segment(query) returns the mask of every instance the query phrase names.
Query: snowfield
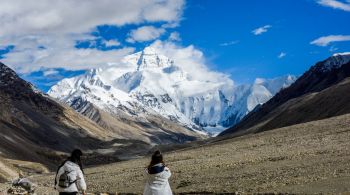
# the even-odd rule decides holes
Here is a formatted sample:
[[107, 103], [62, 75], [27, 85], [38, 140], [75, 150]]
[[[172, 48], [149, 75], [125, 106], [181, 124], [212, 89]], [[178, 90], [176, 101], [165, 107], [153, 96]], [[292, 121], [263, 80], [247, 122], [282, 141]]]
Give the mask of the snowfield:
[[273, 79], [257, 79], [253, 84], [237, 85], [229, 78], [223, 78], [219, 81], [214, 79], [197, 77], [196, 72], [187, 72], [175, 61], [161, 54], [161, 52], [151, 47], [147, 47], [142, 51], [126, 56], [120, 64], [111, 63], [112, 65], [104, 69], [92, 69], [85, 74], [71, 78], [64, 79], [58, 83], [49, 90], [48, 94], [56, 99], [82, 111], [81, 107], [88, 102], [109, 113], [116, 114], [123, 112], [131, 116], [135, 116], [142, 117], [148, 114], [158, 115], [162, 116], [193, 130], [203, 131], [208, 133], [214, 135], [235, 124], [258, 105], [265, 103], [282, 88], [287, 87], [295, 81], [297, 77], [289, 75]]

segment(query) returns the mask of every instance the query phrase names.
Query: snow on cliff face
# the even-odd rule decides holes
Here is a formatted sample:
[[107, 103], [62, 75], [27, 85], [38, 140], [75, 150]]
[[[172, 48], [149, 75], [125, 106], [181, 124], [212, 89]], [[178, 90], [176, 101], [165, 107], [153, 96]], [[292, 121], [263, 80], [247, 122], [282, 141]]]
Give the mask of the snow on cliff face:
[[104, 110], [113, 114], [117, 114], [121, 112], [139, 117], [149, 114], [158, 114], [192, 129], [205, 129], [213, 133], [217, 133], [225, 128], [235, 124], [258, 105], [266, 102], [283, 87], [287, 87], [297, 79], [293, 76], [286, 76], [270, 80], [266, 79], [257, 79], [253, 85], [243, 85], [235, 86], [230, 78], [225, 78], [221, 80], [199, 79], [195, 72], [186, 72], [171, 59], [161, 54], [151, 47], [147, 47], [142, 51], [126, 56], [121, 64], [117, 65], [113, 65], [104, 69], [94, 69], [87, 73], [76, 77], [64, 79], [51, 88], [48, 93], [53, 97], [67, 103], [74, 108], [84, 106], [87, 101]]
[[350, 52], [347, 52], [343, 53], [337, 53], [330, 57], [326, 60], [325, 61], [322, 67], [323, 69], [323, 71], [328, 71], [333, 69], [340, 68], [341, 66], [350, 62]]

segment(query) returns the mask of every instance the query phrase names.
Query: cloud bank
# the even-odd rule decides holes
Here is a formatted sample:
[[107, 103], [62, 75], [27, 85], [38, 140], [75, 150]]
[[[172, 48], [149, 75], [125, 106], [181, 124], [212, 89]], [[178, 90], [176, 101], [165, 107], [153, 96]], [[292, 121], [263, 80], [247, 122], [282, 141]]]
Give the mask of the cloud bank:
[[161, 41], [157, 40], [151, 45], [157, 52], [166, 56], [173, 60], [177, 66], [180, 66], [185, 72], [191, 73], [191, 77], [196, 80], [205, 81], [210, 81], [219, 83], [223, 83], [233, 85], [234, 83], [229, 77], [229, 75], [211, 70], [207, 67], [209, 67], [203, 53], [192, 45], [185, 47], [180, 46], [174, 42], [166, 41]]
[[350, 41], [350, 35], [331, 35], [327, 36], [324, 36], [316, 39], [309, 43], [311, 44], [319, 46], [326, 46], [333, 42], [339, 42], [346, 41]]
[[[76, 48], [76, 42], [82, 40], [91, 40], [96, 39], [90, 34], [100, 25], [107, 25], [122, 26], [131, 24], [138, 25], [146, 23], [163, 23], [164, 26], [176, 26], [181, 19], [183, 10], [185, 4], [184, 0], [131, 0], [125, 1], [105, 0], [101, 1], [85, 0], [62, 0], [58, 1], [44, 0], [29, 1], [25, 0], [2, 0], [0, 12], [0, 48], [5, 48], [12, 44], [15, 48], [10, 52], [3, 55], [1, 60], [17, 71], [24, 73], [38, 70], [42, 68], [63, 68], [71, 70], [86, 69], [94, 67], [106, 66], [110, 62], [118, 62], [120, 58], [134, 51], [133, 47], [122, 46], [118, 40], [103, 40], [103, 44], [107, 47], [113, 47], [112, 50], [104, 51], [94, 48]], [[138, 35], [134, 37], [136, 42], [139, 39], [150, 39], [150, 37]]]
[[0, 23], [1, 27], [0, 36], [9, 35], [35, 34], [64, 33], [83, 33], [88, 31], [101, 24], [122, 26], [126, 24], [134, 24], [146, 22], [157, 22], [161, 21], [170, 23], [179, 22], [184, 4], [184, 0], [169, 0], [165, 1], [153, 0], [131, 0], [125, 1], [105, 0], [101, 1], [87, 0], [61, 0], [57, 1], [45, 0], [37, 0], [33, 1], [23, 0], [1, 0]]

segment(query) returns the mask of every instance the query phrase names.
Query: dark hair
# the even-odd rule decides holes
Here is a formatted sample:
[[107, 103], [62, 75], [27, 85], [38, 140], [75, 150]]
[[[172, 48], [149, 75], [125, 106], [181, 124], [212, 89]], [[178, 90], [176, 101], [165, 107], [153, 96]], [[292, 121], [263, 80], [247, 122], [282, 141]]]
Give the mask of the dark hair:
[[81, 157], [83, 154], [81, 150], [80, 149], [76, 149], [72, 151], [71, 155], [68, 159], [68, 160], [77, 164], [78, 164], [82, 172], [83, 172], [83, 169], [81, 161]]
[[151, 161], [148, 167], [148, 169], [149, 171], [151, 167], [155, 165], [160, 163], [164, 164], [163, 157], [163, 156], [159, 150], [158, 150], [154, 152], [152, 156]]

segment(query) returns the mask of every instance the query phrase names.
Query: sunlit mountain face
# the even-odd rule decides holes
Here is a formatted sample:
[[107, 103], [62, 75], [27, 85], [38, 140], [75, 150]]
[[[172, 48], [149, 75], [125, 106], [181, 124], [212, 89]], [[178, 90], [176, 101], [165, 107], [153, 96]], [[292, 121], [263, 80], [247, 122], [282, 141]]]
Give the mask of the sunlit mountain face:
[[142, 51], [127, 56], [123, 59], [121, 64], [113, 65], [103, 69], [93, 69], [83, 75], [63, 80], [49, 90], [48, 94], [60, 100], [81, 111], [85, 110], [82, 106], [88, 102], [93, 104], [105, 111], [116, 114], [123, 112], [129, 115], [136, 115], [141, 117], [150, 113], [158, 114], [190, 129], [203, 131], [211, 134], [215, 134], [228, 127], [232, 126], [258, 105], [265, 103], [268, 100], [282, 88], [288, 87], [297, 78], [290, 75], [273, 79], [257, 79], [253, 84], [241, 85], [234, 85], [231, 79], [225, 78], [220, 81], [208, 78], [202, 78], [197, 76], [195, 71], [190, 72], [183, 69], [183, 65], [159, 52], [154, 48], [147, 47]]

